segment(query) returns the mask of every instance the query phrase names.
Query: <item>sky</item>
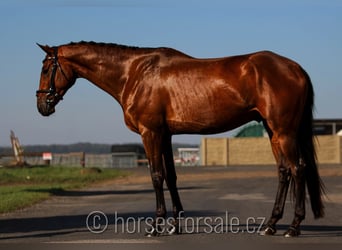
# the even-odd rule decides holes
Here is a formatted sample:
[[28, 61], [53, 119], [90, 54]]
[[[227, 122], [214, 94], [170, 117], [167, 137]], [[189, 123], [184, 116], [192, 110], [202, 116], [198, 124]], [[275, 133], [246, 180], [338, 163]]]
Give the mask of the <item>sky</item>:
[[[107, 42], [144, 47], [172, 47], [195, 57], [204, 58], [220, 57], [254, 52], [260, 50], [270, 50], [290, 58], [301, 64], [311, 77], [315, 91], [316, 118], [342, 118], [342, 81], [340, 75], [342, 68], [342, 0], [292, 0], [282, 1], [264, 0], [254, 1], [240, 0], [236, 1], [224, 0], [197, 1], [191, 0], [118, 0], [114, 1], [106, 0], [1, 0], [0, 8], [0, 146], [10, 145], [9, 134], [13, 129], [23, 145], [46, 144], [64, 144], [80, 142], [105, 143], [118, 143], [141, 142], [140, 137], [126, 128], [120, 106], [113, 98], [84, 79], [79, 79], [56, 108], [56, 113], [49, 117], [43, 117], [37, 112], [35, 92], [38, 87], [40, 74], [44, 53], [36, 46], [36, 42], [52, 46], [84, 40], [88, 41]], [[173, 138], [173, 142], [200, 143], [201, 135], [180, 135]], [[228, 136], [234, 134], [230, 132], [215, 136]]]

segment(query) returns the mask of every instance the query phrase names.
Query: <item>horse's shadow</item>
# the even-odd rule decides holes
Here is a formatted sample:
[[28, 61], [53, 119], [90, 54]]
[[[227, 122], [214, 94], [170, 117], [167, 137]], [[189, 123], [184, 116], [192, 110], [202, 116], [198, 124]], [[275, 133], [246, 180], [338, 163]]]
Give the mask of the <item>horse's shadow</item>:
[[[27, 189], [24, 191], [38, 192], [49, 193], [56, 196], [70, 196], [74, 197], [87, 196], [110, 195], [121, 195], [140, 194], [152, 193], [155, 191], [151, 188], [152, 189], [135, 189], [129, 190], [131, 189], [119, 190], [66, 190], [62, 188], [42, 188], [38, 189]], [[189, 187], [181, 187], [177, 189], [179, 190], [188, 190], [201, 189], [204, 187], [191, 186], [187, 186]]]
[[[78, 232], [90, 232], [87, 226], [87, 218], [90, 214], [77, 214], [75, 215], [40, 216], [35, 217], [19, 218], [0, 218], [0, 240], [5, 239], [25, 238], [36, 237], [50, 237], [56, 235], [60, 235]], [[46, 192], [56, 196], [75, 197], [109, 195], [128, 195], [154, 193], [154, 189], [110, 190], [68, 190], [52, 188], [50, 189], [32, 189], [27, 191], [38, 192]], [[146, 218], [150, 219], [154, 219], [155, 212], [153, 211], [144, 212], [143, 210], [138, 212], [118, 213], [114, 212], [106, 215], [108, 219], [108, 230], [114, 229], [115, 225], [113, 224], [120, 224], [127, 221], [140, 221], [142, 224]], [[208, 214], [208, 211], [199, 212], [199, 211], [188, 212], [196, 216], [203, 216]], [[202, 187], [189, 186], [180, 188], [182, 190], [188, 190], [199, 189]], [[119, 215], [120, 219], [116, 220]]]
[[[63, 235], [80, 232], [91, 234], [91, 230], [87, 226], [89, 214], [81, 214], [77, 215], [64, 215], [40, 217], [22, 218], [0, 219], [0, 240], [12, 239], [29, 238], [50, 237], [58, 235]], [[140, 223], [141, 228], [139, 231], [133, 232], [144, 234], [145, 230], [154, 218], [155, 212], [153, 211], [149, 211], [147, 212], [121, 213], [114, 212], [110, 214], [106, 214], [108, 221], [107, 230], [117, 233], [132, 233], [132, 223]], [[192, 217], [214, 216], [216, 212], [210, 211], [187, 211], [186, 214]], [[138, 228], [138, 224], [134, 224], [133, 226]]]
[[[64, 235], [75, 233], [92, 233], [87, 226], [87, 219], [89, 214], [81, 214], [79, 215], [71, 215], [24, 218], [0, 219], [0, 240], [35, 238], [48, 238], [53, 236]], [[187, 211], [183, 220], [188, 220], [187, 223], [191, 222], [199, 222], [199, 224], [186, 224], [188, 228], [184, 228], [184, 221], [181, 223], [183, 228], [182, 233], [185, 237], [186, 235], [216, 233], [227, 234], [258, 234], [257, 230], [262, 227], [258, 224], [244, 224], [238, 225], [239, 231], [226, 224], [220, 225], [224, 229], [217, 231], [211, 230], [219, 225], [216, 224], [208, 224], [204, 218], [217, 218], [222, 214], [215, 211], [205, 211]], [[106, 214], [108, 221], [108, 226], [106, 231], [118, 234], [132, 234], [132, 233], [144, 235], [145, 230], [148, 226], [147, 220], [154, 218], [154, 211], [149, 211], [145, 212], [123, 213], [119, 214], [115, 212], [110, 214]], [[342, 237], [342, 225], [301, 225], [302, 234], [301, 237]], [[277, 227], [278, 231], [277, 235], [282, 235], [282, 231], [286, 231], [289, 225], [279, 224]], [[139, 226], [140, 230], [135, 232], [130, 231], [133, 227], [137, 229]], [[140, 223], [140, 225], [131, 223]], [[162, 236], [168, 234], [164, 233]], [[189, 229], [189, 227], [195, 227]]]

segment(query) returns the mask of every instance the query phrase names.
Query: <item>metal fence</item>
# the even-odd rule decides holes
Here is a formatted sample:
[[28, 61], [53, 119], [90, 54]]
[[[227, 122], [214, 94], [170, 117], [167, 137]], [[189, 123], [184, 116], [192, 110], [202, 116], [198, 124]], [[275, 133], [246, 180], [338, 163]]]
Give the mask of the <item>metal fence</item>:
[[86, 154], [82, 153], [52, 154], [51, 160], [43, 160], [43, 156], [25, 156], [25, 161], [30, 165], [43, 165], [66, 166], [80, 166], [91, 167], [114, 168], [129, 168], [141, 166], [147, 166], [147, 162], [143, 162], [138, 156], [132, 153], [124, 153], [96, 154]]
[[65, 154], [52, 154], [52, 159], [48, 161], [47, 160], [43, 160], [42, 156], [26, 156], [25, 159], [26, 162], [31, 165], [45, 165], [47, 164], [59, 166], [71, 166], [100, 167], [107, 168], [116, 167], [113, 164], [112, 154], [93, 154], [73, 153], [69, 153]]

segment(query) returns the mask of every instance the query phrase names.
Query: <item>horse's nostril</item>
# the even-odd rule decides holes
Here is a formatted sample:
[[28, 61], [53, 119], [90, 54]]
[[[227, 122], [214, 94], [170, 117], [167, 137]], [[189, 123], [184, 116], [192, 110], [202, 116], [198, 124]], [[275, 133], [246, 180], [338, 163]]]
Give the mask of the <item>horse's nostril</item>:
[[55, 112], [55, 108], [54, 105], [48, 103], [44, 101], [38, 101], [37, 104], [37, 108], [40, 114], [44, 116], [48, 116]]

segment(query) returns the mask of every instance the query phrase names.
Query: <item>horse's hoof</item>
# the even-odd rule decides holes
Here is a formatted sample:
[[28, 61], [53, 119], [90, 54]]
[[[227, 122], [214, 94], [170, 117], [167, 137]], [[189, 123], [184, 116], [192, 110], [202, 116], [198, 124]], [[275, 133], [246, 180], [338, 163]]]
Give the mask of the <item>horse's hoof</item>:
[[160, 236], [161, 232], [160, 228], [159, 230], [156, 228], [152, 227], [151, 229], [146, 231], [145, 236], [148, 237], [155, 237]]
[[298, 237], [300, 234], [300, 230], [297, 228], [291, 227], [284, 233], [284, 237], [288, 238], [293, 237]]
[[276, 232], [276, 231], [275, 227], [270, 226], [266, 226], [259, 234], [263, 236], [264, 236], [268, 235], [267, 236], [271, 235], [271, 236], [275, 234]]
[[168, 232], [169, 235], [175, 235], [182, 234], [182, 229], [179, 225], [175, 225], [171, 227], [170, 227], [167, 232]]

